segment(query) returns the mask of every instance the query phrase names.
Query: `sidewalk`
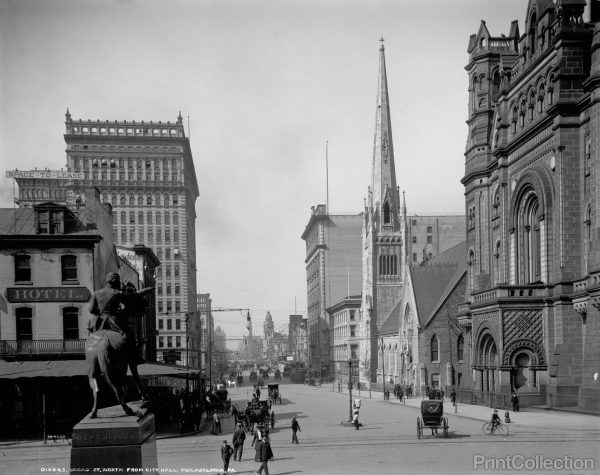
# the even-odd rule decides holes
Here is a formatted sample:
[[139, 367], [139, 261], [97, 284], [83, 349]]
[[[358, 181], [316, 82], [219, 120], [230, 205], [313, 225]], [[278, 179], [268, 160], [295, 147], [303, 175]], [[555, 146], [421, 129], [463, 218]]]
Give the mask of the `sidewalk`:
[[[519, 412], [510, 411], [511, 424], [536, 427], [590, 430], [600, 430], [600, 416], [579, 412], [552, 410], [537, 406], [523, 409]], [[489, 421], [494, 409], [487, 406], [458, 403], [454, 409], [449, 398], [444, 398], [445, 415], [477, 420], [482, 422]], [[401, 401], [394, 398], [391, 393], [389, 400], [383, 400], [383, 392], [372, 390], [370, 399], [368, 390], [361, 390], [359, 395], [358, 390], [352, 390], [353, 399], [361, 398], [378, 402], [382, 404], [399, 405], [420, 410], [422, 397], [406, 398]], [[337, 388], [333, 389], [331, 384], [314, 388], [320, 390], [327, 390], [338, 393]], [[499, 409], [499, 416], [504, 420], [504, 410]], [[342, 388], [341, 394], [348, 394], [348, 388]]]

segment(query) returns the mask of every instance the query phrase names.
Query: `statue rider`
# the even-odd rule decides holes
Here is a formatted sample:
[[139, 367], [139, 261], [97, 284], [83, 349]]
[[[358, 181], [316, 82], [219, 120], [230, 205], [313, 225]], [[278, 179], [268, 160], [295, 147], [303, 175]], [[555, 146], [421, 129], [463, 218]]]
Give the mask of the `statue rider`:
[[137, 291], [131, 289], [132, 284], [122, 292], [119, 273], [109, 272], [106, 277], [106, 286], [95, 292], [89, 309], [90, 313], [94, 315], [90, 323], [90, 331], [95, 332], [102, 329], [109, 329], [123, 334], [126, 338], [128, 361], [133, 373], [134, 367], [144, 362], [137, 349], [136, 338], [135, 333], [127, 321], [128, 311], [122, 311], [128, 305], [142, 304], [141, 297], [146, 294], [152, 291], [155, 287], [150, 287]]

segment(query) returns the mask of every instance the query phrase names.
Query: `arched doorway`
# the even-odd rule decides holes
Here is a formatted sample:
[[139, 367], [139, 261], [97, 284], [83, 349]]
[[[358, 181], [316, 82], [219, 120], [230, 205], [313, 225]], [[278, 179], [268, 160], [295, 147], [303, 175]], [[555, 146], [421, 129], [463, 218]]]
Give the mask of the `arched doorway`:
[[482, 378], [480, 388], [484, 393], [491, 393], [495, 392], [498, 379], [496, 373], [496, 369], [498, 366], [498, 349], [494, 338], [490, 333], [486, 333], [480, 340], [479, 350], [480, 364], [482, 368]]

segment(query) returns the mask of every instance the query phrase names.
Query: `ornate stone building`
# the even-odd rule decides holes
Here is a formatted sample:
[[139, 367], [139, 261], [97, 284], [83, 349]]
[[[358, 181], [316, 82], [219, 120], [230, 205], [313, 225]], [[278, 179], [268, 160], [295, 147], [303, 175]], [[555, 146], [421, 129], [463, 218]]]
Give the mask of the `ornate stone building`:
[[464, 179], [467, 217], [467, 302], [459, 306], [459, 320], [467, 331], [474, 373], [473, 392], [485, 402], [516, 389], [523, 404], [546, 403], [552, 406], [577, 406], [600, 411], [600, 385], [597, 377], [600, 361], [600, 251], [598, 151], [600, 147], [600, 26], [597, 15], [597, 1], [591, 2], [591, 17], [584, 18], [585, 0], [529, 0], [525, 14], [525, 31], [521, 35], [517, 21], [512, 22], [508, 35], [492, 36], [483, 20], [476, 35], [471, 36], [468, 47], [469, 109]]
[[200, 368], [199, 344], [200, 340], [196, 295], [195, 202], [199, 194], [194, 165], [189, 140], [185, 135], [181, 114], [174, 122], [74, 120], [67, 109], [65, 125], [67, 172], [83, 173], [83, 180], [72, 180], [72, 188], [94, 186], [100, 188], [102, 201], [112, 205], [114, 215], [113, 238], [115, 243], [124, 246], [145, 245], [153, 250], [161, 263], [156, 275], [157, 350], [160, 359], [164, 351], [174, 350], [181, 353], [179, 364], [186, 365], [189, 356], [189, 367]]

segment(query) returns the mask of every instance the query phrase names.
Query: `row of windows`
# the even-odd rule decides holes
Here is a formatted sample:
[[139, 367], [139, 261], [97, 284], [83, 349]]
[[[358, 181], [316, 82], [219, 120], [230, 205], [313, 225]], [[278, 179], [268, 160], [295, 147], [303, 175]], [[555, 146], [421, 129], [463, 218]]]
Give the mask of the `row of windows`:
[[339, 312], [333, 316], [332, 323], [333, 326], [337, 326], [344, 323], [348, 321], [348, 316], [350, 321], [355, 321], [357, 310], [353, 309], [349, 309], [348, 311]]
[[[171, 295], [172, 293], [172, 287], [170, 283], [166, 283], [168, 284], [165, 284], [165, 294], [167, 295]], [[176, 295], [180, 295], [180, 291], [181, 289], [180, 284], [176, 283], [174, 287], [174, 294]], [[160, 284], [157, 284], [157, 295], [163, 295], [163, 284], [158, 283]], [[166, 275], [167, 278], [172, 276], [171, 275], [169, 271]], [[179, 276], [178, 272], [175, 276], [175, 278]]]
[[[14, 256], [14, 264], [15, 284], [21, 284], [30, 283], [33, 281], [32, 274], [31, 256], [26, 254], [19, 254]], [[60, 265], [61, 279], [62, 283], [76, 283], [78, 279], [77, 262], [77, 256], [73, 255], [63, 255], [60, 259]]]
[[[32, 308], [28, 307], [19, 307], [15, 309], [16, 327], [16, 339], [20, 341], [33, 339], [33, 325]], [[62, 309], [63, 337], [64, 340], [79, 339], [79, 309], [75, 307], [66, 307]]]
[[[179, 198], [178, 194], [164, 194], [161, 201], [161, 195], [159, 194], [152, 195], [148, 194], [144, 197], [141, 193], [137, 195], [137, 200], [134, 194], [129, 194], [128, 197], [124, 194], [120, 194], [119, 198], [117, 198], [117, 194], [113, 193], [110, 198], [110, 202], [113, 207], [117, 207], [118, 203], [123, 206], [129, 205], [130, 206], [135, 206], [137, 202], [137, 206], [154, 205], [162, 205], [166, 206], [179, 204]], [[108, 194], [105, 192], [102, 196], [102, 201], [106, 203], [108, 202]]]
[[[153, 229], [148, 229], [145, 235], [144, 230], [132, 227], [128, 230], [126, 227], [122, 227], [120, 234], [120, 240], [117, 239], [118, 234], [116, 229], [113, 229], [113, 240], [118, 241], [122, 244], [127, 242], [136, 243], [136, 242], [140, 243], [146, 242], [150, 244], [154, 243], [155, 234]], [[171, 243], [171, 234], [169, 229], [164, 229], [164, 243]], [[162, 244], [163, 240], [163, 234], [161, 230], [157, 228], [156, 237], [156, 243]], [[178, 244], [179, 242], [179, 230], [173, 230], [173, 243]], [[136, 241], [136, 230], [138, 239]]]
[[[431, 362], [440, 362], [440, 344], [439, 340], [436, 335], [433, 335], [430, 341], [430, 350]], [[462, 362], [464, 355], [464, 339], [463, 335], [459, 335], [457, 342], [457, 360]]]
[[[426, 232], [428, 233], [432, 233], [432, 226], [427, 226], [427, 228]], [[412, 226], [416, 226], [418, 225], [418, 221], [415, 219], [413, 219], [412, 222]]]
[[[180, 336], [175, 336], [175, 348], [179, 348], [182, 347], [182, 337]], [[171, 336], [167, 336], [166, 339], [166, 348], [172, 348], [173, 346], [173, 337]], [[159, 336], [158, 341], [158, 348], [165, 348], [165, 337]]]
[[[100, 180], [107, 181], [109, 180], [118, 182], [127, 180], [150, 181], [167, 181], [176, 182], [180, 181], [181, 176], [178, 172], [174, 172], [170, 175], [166, 172], [164, 172], [161, 179], [160, 174], [156, 173], [153, 175], [149, 173], [144, 173], [141, 171], [134, 172], [130, 171], [127, 175], [124, 171], [122, 172], [113, 170], [109, 171], [105, 170], [89, 172], [84, 169], [83, 174], [85, 180], [92, 180], [96, 181]], [[82, 172], [78, 169], [74, 169], [73, 172]]]
[[[157, 313], [172, 312], [173, 310], [173, 302], [169, 300], [165, 302], [162, 301], [164, 300], [157, 300]], [[182, 308], [180, 300], [176, 300], [174, 304], [174, 310], [176, 313], [181, 312], [181, 308]]]
[[[433, 242], [433, 236], [429, 235], [427, 237], [427, 242], [428, 244], [432, 244]], [[417, 236], [413, 236], [412, 239], [412, 243], [415, 244], [417, 243]]]
[[[137, 216], [137, 223], [143, 225], [146, 217], [146, 224], [163, 224], [163, 214], [160, 212], [155, 212], [149, 211], [145, 213], [141, 211], [136, 212], [131, 210], [127, 215], [127, 211], [121, 211], [119, 215], [120, 220], [120, 224], [136, 224], [136, 214]], [[172, 217], [172, 223], [176, 225], [179, 224], [179, 213], [176, 211], [172, 212], [172, 216], [168, 211], [164, 211], [164, 224], [167, 225], [171, 224], [171, 215]]]
[[[349, 325], [351, 326], [346, 326], [334, 328], [334, 339], [340, 339], [350, 337], [355, 337], [356, 335], [356, 326], [354, 325]], [[348, 328], [350, 328], [349, 332]]]
[[[183, 319], [175, 318], [176, 319], [168, 318], [159, 318], [158, 321], [158, 330], [162, 330], [165, 329], [165, 321], [166, 323], [166, 330], [182, 330], [182, 323]], [[173, 320], [175, 324], [173, 329]]]
[[395, 255], [379, 255], [379, 264], [378, 268], [379, 272], [379, 275], [398, 275], [397, 256]]
[[147, 136], [183, 136], [183, 131], [181, 126], [165, 128], [145, 127], [126, 128], [122, 127], [107, 127], [103, 126], [99, 127], [93, 126], [73, 126], [71, 130], [75, 134], [87, 134], [110, 135], [124, 135]]

